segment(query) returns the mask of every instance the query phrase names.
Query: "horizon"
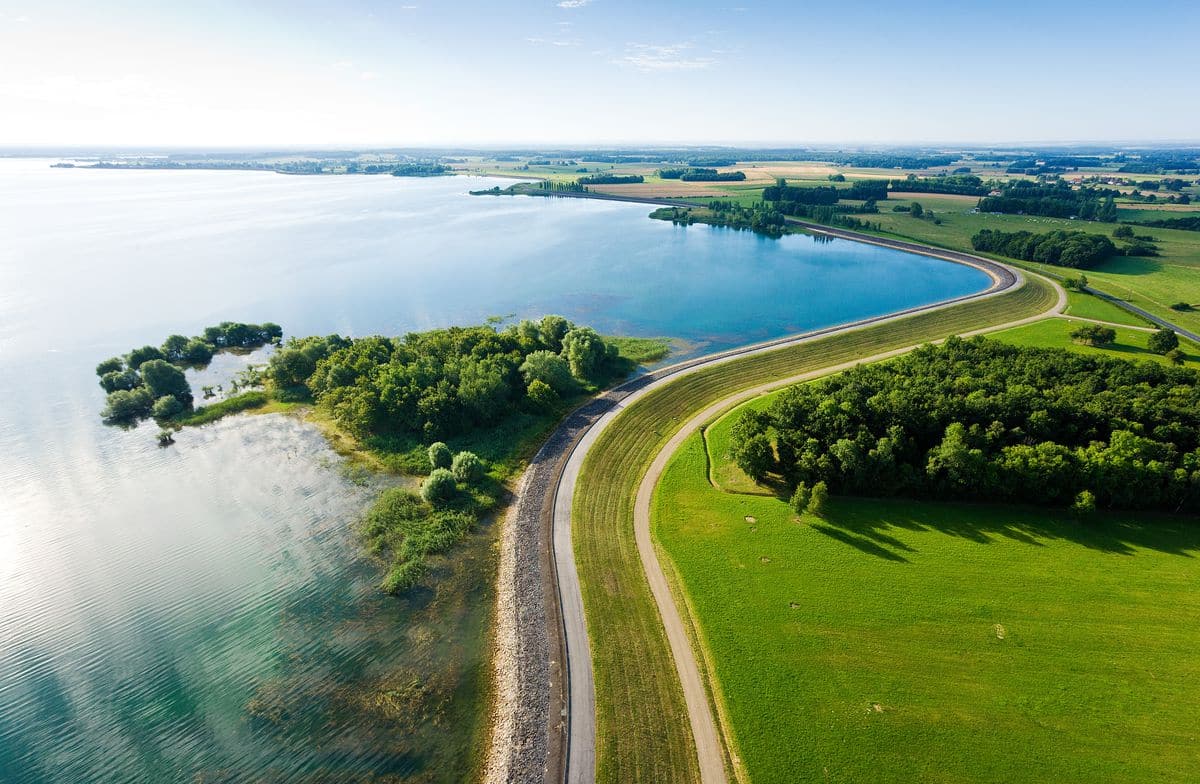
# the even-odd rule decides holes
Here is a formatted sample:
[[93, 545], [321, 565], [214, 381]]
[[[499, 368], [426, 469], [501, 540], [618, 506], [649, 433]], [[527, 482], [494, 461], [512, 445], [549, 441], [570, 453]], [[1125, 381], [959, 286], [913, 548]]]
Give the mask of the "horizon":
[[[659, 4], [649, 8], [622, 0], [540, 0], [501, 10], [480, 1], [393, 4], [361, 0], [335, 7], [315, 1], [294, 8], [273, 0], [247, 8], [222, 0], [201, 11], [119, 0], [100, 10], [79, 2], [0, 3], [0, 96], [8, 102], [8, 120], [0, 130], [0, 148], [385, 149], [640, 146], [761, 148], [791, 146], [1066, 146], [1082, 144], [1186, 144], [1187, 129], [1200, 127], [1200, 93], [1191, 76], [1200, 70], [1200, 55], [1188, 37], [1200, 15], [1193, 3], [1159, 0], [1132, 17], [1117, 3], [1070, 0], [1035, 7], [1030, 1], [1007, 4], [1005, 13], [936, 0], [913, 11], [869, 0], [803, 9], [783, 2]], [[1143, 113], [1146, 106], [1172, 108], [1147, 130]]]

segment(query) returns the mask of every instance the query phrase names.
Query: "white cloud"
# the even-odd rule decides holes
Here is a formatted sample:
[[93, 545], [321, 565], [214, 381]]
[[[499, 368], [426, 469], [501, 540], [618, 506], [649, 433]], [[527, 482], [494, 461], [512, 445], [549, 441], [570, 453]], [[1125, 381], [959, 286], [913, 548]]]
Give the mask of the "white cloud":
[[359, 79], [366, 81], [374, 80], [380, 78], [380, 73], [373, 71], [362, 71], [359, 75]]
[[558, 8], [570, 9], [579, 8], [588, 5], [592, 0], [561, 0], [557, 4]]
[[633, 43], [627, 45], [624, 55], [612, 61], [616, 64], [644, 71], [676, 71], [705, 69], [715, 64], [716, 60], [710, 57], [698, 56], [690, 56], [686, 53], [693, 46], [689, 44], [656, 45]]

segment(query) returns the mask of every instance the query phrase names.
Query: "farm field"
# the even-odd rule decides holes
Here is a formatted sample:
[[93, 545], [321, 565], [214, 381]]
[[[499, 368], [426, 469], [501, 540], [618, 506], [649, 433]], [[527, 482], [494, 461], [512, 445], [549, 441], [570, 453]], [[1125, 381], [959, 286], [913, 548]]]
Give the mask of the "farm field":
[[689, 415], [724, 397], [764, 382], [901, 347], [1041, 313], [1053, 305], [1056, 295], [1050, 286], [1032, 277], [1025, 286], [1011, 293], [733, 361], [688, 375], [630, 404], [593, 445], [578, 480], [572, 523], [576, 561], [579, 569], [595, 674], [598, 782], [650, 781], [693, 782], [697, 777], [695, 755], [680, 689], [658, 614], [641, 569], [633, 536], [633, 504], [639, 482], [656, 452]]
[[654, 532], [694, 613], [742, 764], [754, 784], [797, 781], [978, 782], [1039, 780], [1080, 782], [1187, 781], [1200, 760], [1193, 706], [1200, 697], [1200, 663], [1193, 654], [1200, 629], [1177, 621], [1200, 612], [1200, 531], [1191, 520], [1112, 514], [1085, 525], [1067, 514], [1038, 509], [835, 498], [822, 518], [797, 518], [788, 505], [771, 496], [724, 493], [708, 483], [705, 445], [698, 433], [687, 441], [665, 473], [654, 500]]
[[[1164, 356], [1150, 351], [1147, 347], [1147, 339], [1152, 333], [1146, 331], [1113, 327], [1117, 335], [1116, 341], [1111, 346], [1097, 347], [1079, 344], [1073, 341], [1069, 333], [1088, 322], [1067, 318], [1052, 318], [1031, 324], [991, 334], [990, 338], [1017, 345], [1047, 348], [1061, 348], [1084, 354], [1134, 360], [1147, 360], [1169, 365], [1170, 361]], [[1186, 358], [1183, 366], [1200, 370], [1200, 346], [1181, 338], [1180, 348]]]

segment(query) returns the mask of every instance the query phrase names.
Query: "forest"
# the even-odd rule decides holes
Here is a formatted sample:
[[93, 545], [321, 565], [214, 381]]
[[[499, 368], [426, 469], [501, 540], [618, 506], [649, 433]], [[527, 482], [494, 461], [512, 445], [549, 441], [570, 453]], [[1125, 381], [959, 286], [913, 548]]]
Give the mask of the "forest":
[[644, 177], [641, 175], [597, 174], [578, 178], [577, 183], [583, 186], [594, 185], [640, 184], [644, 182]]
[[918, 178], [914, 175], [910, 175], [905, 179], [894, 179], [889, 181], [889, 188], [894, 191], [981, 196], [986, 196], [992, 188], [983, 182], [981, 178], [971, 175], [953, 175], [937, 177]]
[[833, 494], [1068, 505], [1085, 514], [1096, 508], [1148, 508], [1177, 512], [1200, 512], [1200, 373], [1180, 368], [1070, 353], [1065, 350], [1022, 348], [978, 338], [951, 338], [940, 346], [926, 346], [889, 362], [860, 366], [824, 380], [790, 387], [764, 411], [746, 411], [734, 425], [731, 452], [740, 467], [757, 481], [776, 474], [789, 486], [805, 491], [823, 481]]

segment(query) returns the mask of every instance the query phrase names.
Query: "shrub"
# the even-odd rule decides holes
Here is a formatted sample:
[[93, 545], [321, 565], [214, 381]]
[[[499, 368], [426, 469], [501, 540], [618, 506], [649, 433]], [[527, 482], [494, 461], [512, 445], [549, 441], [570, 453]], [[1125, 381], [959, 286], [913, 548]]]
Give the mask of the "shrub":
[[560, 394], [569, 390], [575, 385], [569, 362], [561, 356], [551, 351], [545, 350], [530, 352], [519, 369], [527, 384], [537, 381], [541, 381], [552, 388], [555, 392]]
[[1177, 302], [1170, 305], [1170, 308], [1175, 311], [1186, 312], [1194, 310], [1194, 308], [1192, 304], [1185, 302]]
[[214, 353], [214, 349], [212, 345], [199, 338], [192, 338], [186, 345], [183, 351], [182, 358], [185, 362], [197, 365], [207, 365], [211, 360]]
[[1153, 352], [1164, 355], [1173, 350], [1178, 348], [1179, 344], [1178, 337], [1174, 331], [1169, 329], [1160, 329], [1151, 334], [1148, 340], [1148, 348]]
[[1176, 365], [1183, 365], [1186, 357], [1180, 349], [1176, 348], [1167, 352], [1164, 356], [1171, 362]]
[[112, 371], [101, 376], [100, 385], [108, 394], [119, 390], [131, 390], [141, 385], [141, 379], [137, 372], [131, 369]]
[[484, 472], [484, 464], [474, 452], [464, 451], [455, 455], [452, 464], [452, 472], [456, 480], [465, 484], [473, 484], [481, 478]]
[[530, 400], [539, 407], [548, 410], [553, 408], [559, 401], [559, 395], [555, 392], [551, 386], [541, 380], [535, 379], [528, 385], [527, 394]]
[[1113, 230], [1112, 235], [1115, 238], [1134, 238], [1134, 232], [1131, 226], [1126, 225], [1122, 225]]
[[180, 400], [173, 395], [168, 395], [161, 396], [155, 400], [152, 410], [153, 416], [158, 419], [169, 419], [175, 416], [184, 410], [185, 406]]
[[142, 386], [131, 390], [118, 390], [108, 395], [105, 407], [102, 412], [102, 416], [106, 421], [115, 422], [129, 422], [148, 415], [151, 411], [154, 401], [150, 392]]
[[810, 499], [806, 510], [810, 515], [819, 516], [823, 514], [827, 505], [829, 495], [827, 486], [824, 481], [817, 481], [811, 489]]
[[109, 373], [120, 371], [124, 366], [124, 360], [118, 357], [113, 357], [99, 363], [96, 368], [96, 375], [103, 376]]
[[805, 513], [810, 505], [812, 492], [806, 483], [800, 481], [791, 497], [790, 504], [794, 510], [799, 514]]
[[433, 443], [428, 447], [427, 454], [431, 470], [444, 469], [448, 469], [451, 467], [453, 458], [451, 450], [444, 442], [439, 441]]
[[163, 359], [151, 359], [141, 365], [141, 373], [142, 379], [152, 396], [156, 399], [165, 395], [172, 395], [185, 404], [189, 404], [192, 399], [191, 391], [185, 375], [180, 369]]
[[421, 494], [425, 501], [435, 505], [442, 504], [454, 497], [457, 488], [454, 474], [448, 468], [437, 468], [426, 478], [421, 488]]
[[1095, 513], [1097, 507], [1095, 495], [1089, 490], [1085, 489], [1080, 492], [1074, 500], [1071, 507], [1071, 511], [1078, 516], [1089, 516]]
[[127, 360], [129, 367], [136, 370], [144, 363], [151, 360], [157, 359], [161, 360], [165, 358], [162, 352], [159, 348], [147, 345], [133, 350], [127, 355]]

